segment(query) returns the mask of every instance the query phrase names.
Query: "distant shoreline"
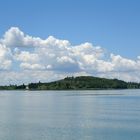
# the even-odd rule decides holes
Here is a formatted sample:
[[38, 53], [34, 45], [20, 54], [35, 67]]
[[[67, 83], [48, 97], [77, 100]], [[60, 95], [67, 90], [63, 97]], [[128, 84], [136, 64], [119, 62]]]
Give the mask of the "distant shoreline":
[[140, 89], [140, 83], [131, 82], [127, 82], [120, 80], [116, 79], [112, 79], [102, 78], [90, 76], [81, 76], [77, 77], [67, 77], [63, 79], [57, 81], [46, 83], [39, 82], [37, 83], [31, 83], [27, 85], [21, 84], [23, 85], [14, 85], [4, 86], [0, 86], [0, 90], [27, 90], [32, 91], [49, 90], [68, 90], [66, 91], [73, 90], [114, 90], [131, 89]]

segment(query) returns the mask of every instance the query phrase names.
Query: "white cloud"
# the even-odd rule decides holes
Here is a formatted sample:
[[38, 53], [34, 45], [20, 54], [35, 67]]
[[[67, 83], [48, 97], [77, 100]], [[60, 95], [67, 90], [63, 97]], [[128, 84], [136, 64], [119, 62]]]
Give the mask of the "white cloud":
[[14, 56], [15, 60], [25, 62], [35, 63], [40, 61], [38, 60], [40, 59], [38, 55], [39, 54], [33, 53], [31, 53], [26, 51], [22, 51], [19, 53], [15, 53]]
[[133, 70], [131, 71], [138, 69], [140, 70], [140, 67], [138, 67], [138, 63], [136, 61], [124, 58], [119, 55], [117, 55], [111, 54], [111, 58], [114, 69], [114, 71], [124, 71], [125, 72], [129, 71]]
[[0, 70], [5, 70], [9, 69], [12, 63], [11, 52], [9, 48], [8, 49], [5, 45], [1, 45], [0, 43]]
[[44, 70], [45, 68], [45, 67], [39, 64], [35, 64], [25, 63], [21, 63], [20, 66], [20, 68], [24, 69], [33, 70]]
[[[45, 81], [52, 80], [53, 75], [55, 80], [65, 76], [70, 75], [78, 75], [83, 74], [87, 75], [100, 76], [112, 78], [118, 78], [123, 80], [132, 81], [140, 81], [140, 75], [136, 74], [140, 71], [140, 56], [138, 56], [136, 60], [128, 59], [121, 56], [120, 55], [108, 54], [105, 53], [104, 49], [99, 46], [95, 46], [92, 44], [87, 42], [79, 45], [74, 46], [67, 40], [61, 40], [54, 37], [50, 36], [46, 39], [42, 39], [38, 37], [34, 37], [24, 34], [18, 27], [13, 27], [8, 30], [0, 40], [0, 77], [6, 76], [2, 82], [7, 83], [7, 77], [17, 77], [18, 80], [12, 80], [19, 82], [20, 80], [24, 82], [33, 81], [36, 79]], [[107, 54], [111, 57], [109, 59], [105, 59]], [[24, 72], [27, 70], [29, 72]]]
[[70, 45], [69, 41], [65, 40], [61, 40], [57, 39], [52, 36], [50, 36], [46, 39], [44, 40], [38, 37], [33, 37], [25, 34], [17, 27], [11, 27], [4, 35], [2, 40], [1, 38], [1, 43], [5, 44], [8, 47], [35, 47], [46, 46], [44, 47], [51, 46], [57, 46], [61, 48], [61, 47], [65, 47]]

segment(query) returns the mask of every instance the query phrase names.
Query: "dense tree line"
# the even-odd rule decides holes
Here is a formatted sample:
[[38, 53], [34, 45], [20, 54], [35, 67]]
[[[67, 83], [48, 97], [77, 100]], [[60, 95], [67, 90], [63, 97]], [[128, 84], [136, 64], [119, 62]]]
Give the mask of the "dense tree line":
[[80, 76], [78, 77], [67, 77], [64, 79], [48, 83], [40, 83], [42, 82], [35, 83], [31, 83], [27, 85], [14, 85], [4, 86], [0, 86], [0, 90], [23, 90], [27, 89], [32, 90], [84, 90], [101, 89], [138, 89], [140, 88], [140, 84], [138, 83], [130, 82], [126, 82], [121, 80], [115, 79], [111, 79], [101, 78], [89, 76]]
[[26, 85], [22, 84], [24, 85], [14, 85], [4, 86], [0, 86], [0, 90], [22, 90], [26, 89]]
[[140, 84], [138, 83], [134, 83], [130, 82], [128, 83], [121, 80], [115, 79], [110, 79], [102, 78], [87, 76], [80, 76], [78, 77], [67, 77], [64, 79], [58, 81], [47, 83], [40, 83], [42, 82], [36, 83], [32, 83], [28, 85], [29, 87], [29, 89], [38, 90], [80, 90], [78, 89], [82, 90], [103, 89], [127, 89], [140, 88]]

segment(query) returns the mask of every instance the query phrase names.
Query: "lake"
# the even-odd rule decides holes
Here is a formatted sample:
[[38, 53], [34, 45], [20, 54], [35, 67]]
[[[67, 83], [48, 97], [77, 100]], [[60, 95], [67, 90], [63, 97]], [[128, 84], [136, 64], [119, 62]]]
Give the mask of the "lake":
[[140, 90], [99, 90], [97, 91], [0, 91], [0, 140], [140, 140]]

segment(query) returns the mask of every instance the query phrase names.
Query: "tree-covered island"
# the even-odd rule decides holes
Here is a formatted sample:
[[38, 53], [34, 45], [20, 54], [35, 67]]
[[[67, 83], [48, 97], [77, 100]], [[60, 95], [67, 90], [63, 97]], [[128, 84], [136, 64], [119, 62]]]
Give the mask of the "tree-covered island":
[[121, 80], [115, 79], [111, 79], [103, 78], [88, 76], [80, 76], [78, 77], [67, 77], [61, 80], [56, 81], [52, 82], [44, 83], [40, 82], [36, 83], [31, 83], [27, 85], [14, 85], [4, 86], [0, 86], [0, 90], [90, 90], [107, 89], [140, 89], [140, 83], [130, 82], [126, 82]]

